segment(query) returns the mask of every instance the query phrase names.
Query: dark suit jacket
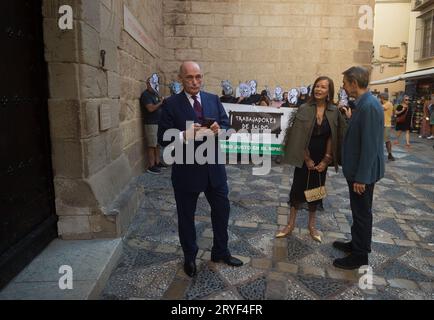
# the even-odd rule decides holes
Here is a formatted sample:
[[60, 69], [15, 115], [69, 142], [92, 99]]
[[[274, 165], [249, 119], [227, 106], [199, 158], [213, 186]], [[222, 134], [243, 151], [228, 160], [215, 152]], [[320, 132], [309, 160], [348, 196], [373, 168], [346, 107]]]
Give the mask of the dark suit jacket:
[[[210, 183], [215, 188], [227, 183], [227, 178], [224, 164], [217, 164], [217, 160], [214, 164], [197, 164], [196, 161], [192, 164], [186, 164], [185, 159], [187, 148], [186, 144], [182, 144], [184, 159], [183, 163], [174, 163], [172, 167], [172, 182], [174, 189], [190, 192], [204, 192]], [[164, 100], [162, 107], [162, 113], [160, 119], [158, 131], [158, 141], [161, 146], [167, 146], [172, 141], [163, 141], [164, 132], [169, 129], [177, 129], [180, 131], [186, 131], [186, 121], [199, 122], [193, 109], [185, 93], [181, 92], [180, 94], [174, 95]], [[224, 108], [217, 95], [204, 92], [200, 92], [201, 102], [204, 118], [212, 118], [216, 120], [222, 129], [229, 129], [229, 120]], [[200, 147], [201, 142], [195, 142], [194, 147], [195, 151], [199, 145]], [[219, 150], [219, 144], [216, 140], [216, 156]]]
[[348, 181], [369, 184], [376, 182], [384, 176], [385, 167], [383, 150], [384, 138], [384, 111], [379, 101], [369, 91], [361, 96], [356, 105], [356, 110], [353, 114], [348, 124], [347, 130], [344, 138], [342, 150], [342, 163], [343, 173]]

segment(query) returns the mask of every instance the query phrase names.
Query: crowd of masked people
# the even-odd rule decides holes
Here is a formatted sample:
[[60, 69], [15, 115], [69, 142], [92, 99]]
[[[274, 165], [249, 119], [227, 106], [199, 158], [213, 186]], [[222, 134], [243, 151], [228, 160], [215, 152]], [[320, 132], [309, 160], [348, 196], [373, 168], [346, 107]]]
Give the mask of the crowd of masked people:
[[245, 83], [241, 83], [237, 88], [235, 93], [231, 83], [227, 80], [221, 81], [222, 91], [222, 95], [219, 100], [223, 103], [228, 103], [250, 105], [278, 107], [276, 108], [285, 107], [298, 107], [307, 102], [309, 94], [311, 93], [312, 87], [311, 85], [307, 87], [293, 88], [288, 91], [284, 92], [280, 86], [276, 87], [272, 95], [270, 91], [267, 87], [259, 93], [257, 93], [257, 84], [256, 80], [252, 80]]
[[[414, 132], [418, 134], [419, 138], [434, 139], [434, 96], [412, 97], [408, 95], [404, 94], [399, 95], [393, 102], [389, 101], [389, 94], [386, 92], [381, 93], [377, 92], [373, 92], [383, 106], [385, 114], [385, 141], [389, 155], [388, 160], [395, 160], [391, 153], [391, 129], [394, 128], [396, 139], [392, 143], [396, 145], [400, 144], [401, 135], [405, 134], [405, 147], [409, 148], [411, 146], [410, 139], [410, 132]], [[307, 102], [312, 92], [312, 85], [305, 87], [293, 88], [286, 92], [283, 92], [282, 88], [278, 86], [272, 95], [268, 88], [263, 89], [260, 94], [256, 93], [257, 87], [257, 82], [253, 80], [241, 84], [236, 88], [236, 95], [232, 86], [228, 80], [221, 81], [222, 91], [222, 95], [219, 100], [223, 103], [229, 103], [262, 106], [297, 108]], [[352, 110], [354, 107], [354, 101], [351, 97], [347, 97], [345, 91], [341, 88], [338, 94], [338, 100], [340, 105], [349, 106]]]

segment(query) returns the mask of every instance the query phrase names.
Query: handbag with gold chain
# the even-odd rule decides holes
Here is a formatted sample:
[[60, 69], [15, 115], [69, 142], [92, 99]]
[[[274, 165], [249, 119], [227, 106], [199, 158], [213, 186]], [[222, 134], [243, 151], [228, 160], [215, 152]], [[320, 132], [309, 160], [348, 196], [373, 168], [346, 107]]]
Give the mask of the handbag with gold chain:
[[310, 171], [312, 170], [309, 170], [308, 175], [306, 190], [304, 192], [306, 199], [307, 202], [311, 202], [319, 200], [324, 198], [328, 195], [327, 194], [325, 186], [322, 186], [320, 172], [318, 172], [319, 178], [319, 187], [311, 189], [308, 189], [309, 185]]

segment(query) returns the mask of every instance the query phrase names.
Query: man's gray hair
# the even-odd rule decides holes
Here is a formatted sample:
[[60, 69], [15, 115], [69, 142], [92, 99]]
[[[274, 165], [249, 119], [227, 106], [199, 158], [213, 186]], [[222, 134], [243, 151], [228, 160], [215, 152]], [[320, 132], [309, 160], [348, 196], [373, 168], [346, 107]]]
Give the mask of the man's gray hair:
[[356, 82], [360, 88], [364, 88], [363, 89], [368, 87], [369, 83], [370, 74], [368, 69], [364, 67], [360, 66], [355, 66], [350, 68], [343, 72], [343, 75], [347, 78], [350, 83], [356, 81]]

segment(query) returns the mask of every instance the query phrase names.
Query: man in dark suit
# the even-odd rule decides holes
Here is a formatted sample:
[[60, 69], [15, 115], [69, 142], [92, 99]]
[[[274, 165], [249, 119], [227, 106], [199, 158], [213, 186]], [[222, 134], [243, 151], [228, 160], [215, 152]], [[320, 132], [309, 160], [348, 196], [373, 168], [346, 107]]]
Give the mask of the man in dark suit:
[[384, 175], [383, 135], [384, 131], [384, 114], [383, 109], [377, 98], [372, 95], [367, 88], [369, 83], [369, 71], [363, 67], [352, 67], [343, 73], [343, 80], [344, 88], [349, 96], [355, 98], [355, 109], [348, 124], [342, 147], [342, 163], [343, 173], [348, 182], [353, 222], [351, 229], [352, 240], [348, 242], [334, 242], [333, 247], [350, 254], [346, 257], [334, 260], [334, 266], [345, 269], [356, 269], [368, 264], [368, 255], [371, 251], [372, 231], [372, 203], [375, 183], [381, 179]]
[[[166, 146], [172, 141], [164, 141], [163, 136], [166, 131], [172, 129], [179, 129], [179, 140], [182, 144], [183, 156], [176, 159], [172, 167], [172, 182], [177, 206], [179, 239], [184, 253], [184, 270], [187, 275], [192, 276], [196, 275], [196, 266], [195, 261], [198, 250], [196, 242], [196, 232], [194, 218], [198, 196], [203, 191], [211, 207], [211, 218], [214, 236], [211, 257], [212, 262], [223, 262], [232, 266], [239, 266], [243, 264], [239, 259], [232, 257], [228, 249], [228, 231], [227, 233], [230, 206], [228, 198], [228, 189], [225, 165], [217, 161], [219, 146], [215, 142], [215, 159], [214, 163], [199, 164], [196, 159], [190, 164], [186, 160], [188, 147], [194, 146], [194, 152], [203, 142], [198, 141], [198, 136], [204, 139], [216, 139], [220, 129], [229, 129], [229, 120], [218, 96], [201, 91], [203, 77], [200, 67], [197, 63], [189, 61], [182, 64], [180, 68], [179, 77], [184, 87], [184, 91], [165, 100], [162, 109], [158, 132], [159, 145]], [[194, 122], [187, 128], [187, 121]], [[205, 122], [209, 122], [213, 119], [208, 128]], [[175, 152], [180, 149], [175, 147]], [[177, 162], [181, 157], [182, 161]]]

